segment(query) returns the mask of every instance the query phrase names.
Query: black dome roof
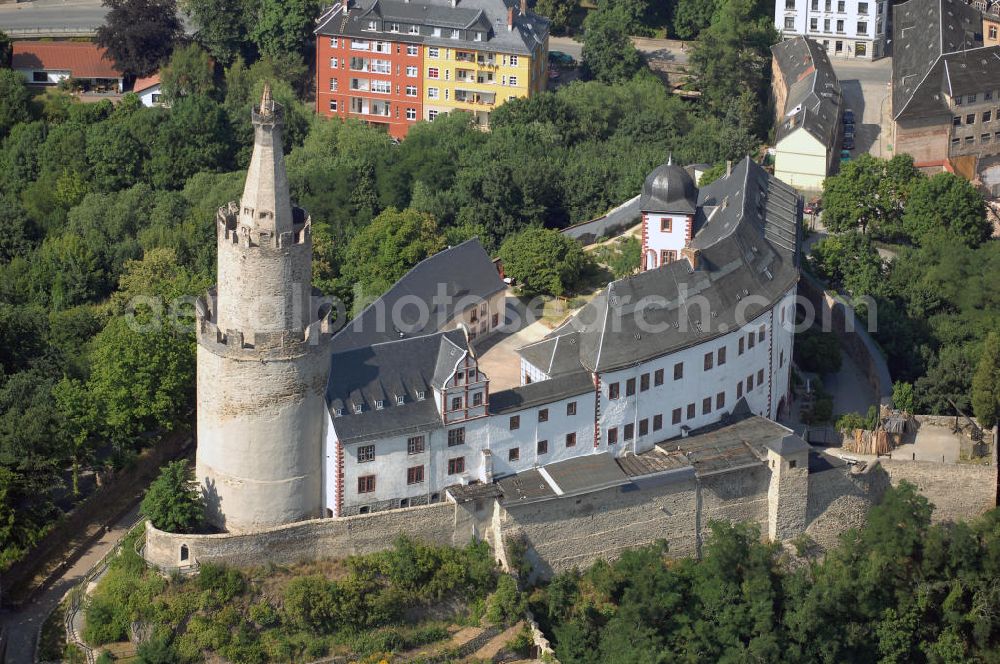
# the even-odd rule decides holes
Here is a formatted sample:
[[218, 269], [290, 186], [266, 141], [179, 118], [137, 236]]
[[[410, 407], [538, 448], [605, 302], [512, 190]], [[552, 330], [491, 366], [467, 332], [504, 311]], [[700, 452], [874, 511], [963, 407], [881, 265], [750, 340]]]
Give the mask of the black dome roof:
[[672, 159], [653, 170], [647, 177], [643, 185], [640, 203], [641, 211], [692, 214], [696, 211], [697, 197], [697, 188], [692, 178], [685, 169], [672, 163]]

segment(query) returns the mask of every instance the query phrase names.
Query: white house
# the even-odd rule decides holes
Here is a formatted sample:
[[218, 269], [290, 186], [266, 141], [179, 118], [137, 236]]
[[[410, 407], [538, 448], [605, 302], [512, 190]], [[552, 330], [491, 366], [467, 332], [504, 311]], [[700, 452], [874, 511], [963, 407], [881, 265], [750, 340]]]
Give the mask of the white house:
[[819, 191], [825, 178], [833, 172], [839, 158], [842, 95], [840, 85], [826, 52], [813, 40], [802, 36], [782, 41], [772, 47], [772, 86], [775, 103], [775, 177], [800, 190]]
[[149, 76], [137, 79], [133, 86], [133, 92], [139, 96], [141, 101], [144, 106], [149, 107], [157, 106], [162, 104], [161, 85], [159, 71]]
[[886, 0], [775, 0], [775, 27], [784, 37], [807, 36], [816, 40], [831, 56], [847, 58], [876, 59], [885, 56], [889, 20], [890, 2]]
[[16, 71], [22, 74], [30, 85], [54, 85], [68, 78], [72, 78], [80, 82], [88, 92], [122, 92], [123, 73], [116, 68], [104, 49], [90, 42], [70, 42], [14, 41], [11, 66]]

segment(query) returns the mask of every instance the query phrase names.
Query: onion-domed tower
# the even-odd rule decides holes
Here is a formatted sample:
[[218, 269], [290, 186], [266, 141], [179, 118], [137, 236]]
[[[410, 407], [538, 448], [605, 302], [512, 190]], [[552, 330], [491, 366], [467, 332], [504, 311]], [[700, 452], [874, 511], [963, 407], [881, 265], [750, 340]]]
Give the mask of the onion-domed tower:
[[697, 206], [698, 189], [692, 178], [685, 169], [672, 163], [672, 156], [668, 162], [654, 169], [645, 179], [640, 199], [643, 224], [642, 232], [643, 270], [653, 269], [678, 259], [693, 235], [694, 218]]
[[220, 209], [217, 215], [218, 283], [197, 306], [197, 477], [207, 501], [209, 522], [217, 528], [237, 533], [322, 516], [322, 428], [324, 417], [324, 392], [329, 370], [330, 332], [327, 311], [311, 286], [311, 220], [302, 209], [291, 205], [282, 152], [283, 113], [266, 84], [261, 104], [251, 112], [256, 140], [241, 200]]

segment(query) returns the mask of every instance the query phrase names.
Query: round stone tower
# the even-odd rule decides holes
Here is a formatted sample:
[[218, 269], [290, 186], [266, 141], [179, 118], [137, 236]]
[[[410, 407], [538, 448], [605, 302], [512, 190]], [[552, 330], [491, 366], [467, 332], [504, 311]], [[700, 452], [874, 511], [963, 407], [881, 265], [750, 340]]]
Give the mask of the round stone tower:
[[311, 287], [311, 220], [302, 209], [291, 206], [282, 150], [283, 113], [266, 85], [262, 102], [251, 114], [256, 138], [242, 199], [220, 209], [217, 215], [218, 283], [197, 305], [197, 478], [207, 501], [209, 523], [220, 529], [236, 533], [322, 516], [322, 431], [330, 353], [330, 324], [326, 308]]

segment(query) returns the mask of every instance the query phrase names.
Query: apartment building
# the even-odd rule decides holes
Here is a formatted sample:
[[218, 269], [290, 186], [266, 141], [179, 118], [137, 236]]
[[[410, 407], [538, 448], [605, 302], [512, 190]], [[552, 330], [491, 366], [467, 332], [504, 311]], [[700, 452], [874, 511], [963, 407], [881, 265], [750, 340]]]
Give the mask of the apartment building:
[[807, 36], [820, 43], [830, 56], [843, 58], [876, 59], [885, 56], [888, 31], [888, 15], [890, 4], [887, 0], [775, 0], [775, 26], [784, 37]]
[[316, 112], [332, 117], [354, 117], [381, 127], [397, 139], [405, 136], [410, 126], [420, 120], [433, 120], [438, 114], [458, 110], [471, 113], [479, 125], [487, 129], [491, 111], [509, 99], [528, 96], [544, 89], [546, 83], [549, 22], [529, 11], [525, 0], [515, 5], [516, 0], [429, 0], [415, 4], [407, 0], [353, 0], [330, 8], [321, 18], [316, 32], [317, 42]]
[[896, 151], [912, 155], [917, 167], [952, 170], [972, 179], [985, 168], [996, 165], [1000, 152], [1000, 46], [984, 44], [984, 16], [977, 8], [959, 0], [909, 0], [895, 9], [892, 102]]

